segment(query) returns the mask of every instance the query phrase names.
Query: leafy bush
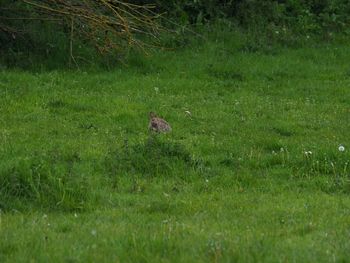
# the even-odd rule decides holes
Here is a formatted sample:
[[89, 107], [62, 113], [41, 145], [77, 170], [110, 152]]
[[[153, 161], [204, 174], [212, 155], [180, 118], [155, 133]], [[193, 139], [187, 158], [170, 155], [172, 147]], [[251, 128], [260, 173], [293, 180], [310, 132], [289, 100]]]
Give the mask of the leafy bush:
[[[255, 0], [190, 0], [192, 1], [178, 0], [167, 1], [163, 0], [154, 0], [160, 9], [166, 11], [169, 16], [176, 19], [179, 22], [185, 24], [203, 23], [207, 21], [223, 18], [235, 20], [240, 26], [247, 27], [256, 27], [260, 28], [272, 27], [287, 28], [297, 32], [318, 32], [321, 30], [343, 31], [350, 23], [350, 2], [346, 0], [304, 0], [300, 1], [292, 0], [269, 0], [265, 1]], [[142, 3], [147, 2], [138, 0], [137, 3]]]

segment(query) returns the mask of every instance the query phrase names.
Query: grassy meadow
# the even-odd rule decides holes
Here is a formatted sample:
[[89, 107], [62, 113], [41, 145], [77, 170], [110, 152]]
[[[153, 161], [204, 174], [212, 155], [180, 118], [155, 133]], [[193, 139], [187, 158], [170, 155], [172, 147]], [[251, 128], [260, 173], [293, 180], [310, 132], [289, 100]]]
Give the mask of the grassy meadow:
[[[167, 51], [154, 51], [151, 56], [130, 55], [129, 64], [107, 71], [95, 69], [38, 71], [27, 71], [2, 68], [0, 75], [0, 262], [348, 262], [350, 254], [350, 122], [350, 48], [347, 41], [304, 44], [296, 48], [279, 47], [257, 50], [229, 34], [216, 34], [204, 43], [193, 43]], [[152, 135], [147, 131], [149, 111], [155, 111], [172, 125], [173, 131], [168, 134]]]

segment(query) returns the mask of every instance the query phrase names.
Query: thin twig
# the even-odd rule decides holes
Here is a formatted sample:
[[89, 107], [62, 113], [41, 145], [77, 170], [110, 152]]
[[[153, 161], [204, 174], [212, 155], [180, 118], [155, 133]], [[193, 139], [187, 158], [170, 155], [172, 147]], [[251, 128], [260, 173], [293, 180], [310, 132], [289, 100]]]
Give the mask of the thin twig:
[[71, 18], [71, 22], [70, 39], [70, 63], [71, 65], [71, 61], [72, 59], [78, 69], [80, 70], [79, 65], [77, 63], [73, 54], [73, 44], [74, 28], [74, 21], [72, 16]]

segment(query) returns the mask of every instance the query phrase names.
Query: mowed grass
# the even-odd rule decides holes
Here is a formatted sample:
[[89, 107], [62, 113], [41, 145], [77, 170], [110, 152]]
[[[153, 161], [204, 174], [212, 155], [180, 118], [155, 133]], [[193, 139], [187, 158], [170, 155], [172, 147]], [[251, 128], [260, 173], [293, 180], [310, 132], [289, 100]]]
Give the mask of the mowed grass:
[[[350, 255], [350, 177], [349, 173], [350, 49], [347, 44], [326, 44], [295, 49], [278, 49], [267, 52], [247, 52], [235, 38], [219, 36], [216, 41], [167, 52], [157, 52], [150, 57], [135, 56], [128, 66], [108, 72], [88, 71], [57, 71], [38, 73], [7, 70], [0, 71], [0, 262], [286, 262], [347, 262]], [[172, 125], [173, 131], [169, 134], [151, 136], [147, 130], [149, 110], [157, 112]], [[341, 145], [346, 151], [338, 151]]]

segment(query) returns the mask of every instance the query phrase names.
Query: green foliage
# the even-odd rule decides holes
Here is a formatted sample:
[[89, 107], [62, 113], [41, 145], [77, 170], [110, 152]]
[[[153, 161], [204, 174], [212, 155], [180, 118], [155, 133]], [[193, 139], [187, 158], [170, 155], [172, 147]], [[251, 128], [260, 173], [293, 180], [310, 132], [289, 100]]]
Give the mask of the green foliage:
[[183, 24], [201, 24], [212, 20], [223, 19], [221, 18], [232, 20], [246, 28], [255, 28], [260, 31], [265, 31], [278, 30], [282, 33], [282, 30], [291, 30], [295, 33], [319, 33], [323, 31], [342, 31], [347, 30], [349, 25], [350, 5], [348, 1], [342, 0], [310, 1], [311, 0], [297, 1], [291, 0], [281, 1], [271, 0], [267, 1], [251, 0], [213, 0], [207, 1], [197, 0], [187, 1], [179, 0], [167, 1], [157, 0], [156, 4], [167, 11], [170, 16]]

